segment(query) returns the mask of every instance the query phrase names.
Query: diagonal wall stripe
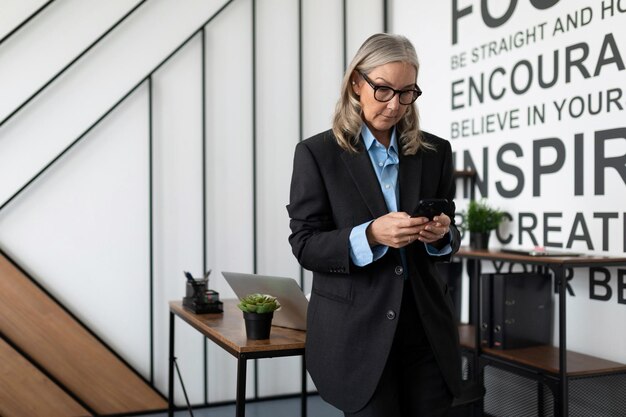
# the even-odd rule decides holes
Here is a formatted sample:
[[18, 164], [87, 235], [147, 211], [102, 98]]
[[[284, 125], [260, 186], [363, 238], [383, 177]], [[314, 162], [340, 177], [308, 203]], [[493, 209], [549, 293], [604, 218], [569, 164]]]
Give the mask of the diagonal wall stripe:
[[0, 126], [3, 125], [18, 113], [32, 101], [36, 97], [40, 94], [57, 79], [91, 50], [112, 32], [130, 16], [146, 2], [146, 0], [142, 0], [132, 8], [96, 39], [86, 48], [45, 83], [41, 86], [25, 100], [21, 104], [16, 107], [0, 121]]
[[30, 280], [24, 273], [4, 256], [0, 256], [0, 331], [17, 346], [58, 381], [99, 414], [109, 414], [148, 410], [164, 409], [167, 405], [165, 399], [160, 395], [80, 324], [68, 313]]
[[56, 0], [50, 0], [42, 5], [19, 24], [6, 34], [0, 39], [0, 45], [6, 40], [10, 38], [14, 33], [18, 32], [21, 28], [25, 26], [33, 19]]
[[65, 417], [70, 415], [91, 416], [90, 412], [83, 407], [60, 388], [43, 373], [41, 372], [4, 340], [0, 340], [0, 373], [3, 377], [0, 381], [0, 415], [7, 417], [20, 417], [26, 415], [30, 417]]

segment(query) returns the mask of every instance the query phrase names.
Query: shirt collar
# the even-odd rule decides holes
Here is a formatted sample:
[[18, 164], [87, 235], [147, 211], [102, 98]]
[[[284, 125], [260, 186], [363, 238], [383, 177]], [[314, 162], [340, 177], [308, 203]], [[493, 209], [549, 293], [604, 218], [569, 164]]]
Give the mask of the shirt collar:
[[[374, 144], [379, 141], [374, 137], [367, 124], [363, 123], [362, 126], [361, 131], [366, 149], [369, 151]], [[393, 153], [398, 154], [397, 149], [397, 137], [395, 125], [392, 129], [390, 144], [388, 151]]]

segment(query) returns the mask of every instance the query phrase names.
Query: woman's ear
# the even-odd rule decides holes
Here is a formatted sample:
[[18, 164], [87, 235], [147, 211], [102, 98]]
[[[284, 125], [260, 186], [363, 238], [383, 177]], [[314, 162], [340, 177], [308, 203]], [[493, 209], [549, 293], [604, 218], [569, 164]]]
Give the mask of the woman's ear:
[[356, 78], [357, 77], [353, 74], [351, 78], [351, 85], [354, 93], [358, 96], [360, 95], [360, 85], [357, 81]]

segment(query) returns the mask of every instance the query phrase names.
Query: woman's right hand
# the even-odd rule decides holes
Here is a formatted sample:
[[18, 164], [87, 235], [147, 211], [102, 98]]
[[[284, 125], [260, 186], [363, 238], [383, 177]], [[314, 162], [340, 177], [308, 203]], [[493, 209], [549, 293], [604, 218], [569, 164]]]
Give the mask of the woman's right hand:
[[429, 221], [426, 217], [412, 217], [405, 212], [391, 212], [374, 220], [367, 228], [366, 233], [370, 246], [383, 245], [395, 248], [400, 248], [406, 246], [416, 240], [421, 232]]

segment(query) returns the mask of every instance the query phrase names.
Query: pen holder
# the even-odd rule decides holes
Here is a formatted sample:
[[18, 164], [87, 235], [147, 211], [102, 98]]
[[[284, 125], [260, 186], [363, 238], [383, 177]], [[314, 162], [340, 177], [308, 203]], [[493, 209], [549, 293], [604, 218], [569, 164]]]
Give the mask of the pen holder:
[[186, 286], [186, 295], [183, 299], [183, 307], [191, 311], [196, 314], [217, 313], [223, 313], [223, 304], [219, 299], [219, 293], [213, 290], [208, 290], [208, 281], [207, 277], [202, 279], [198, 279], [188, 280]]

